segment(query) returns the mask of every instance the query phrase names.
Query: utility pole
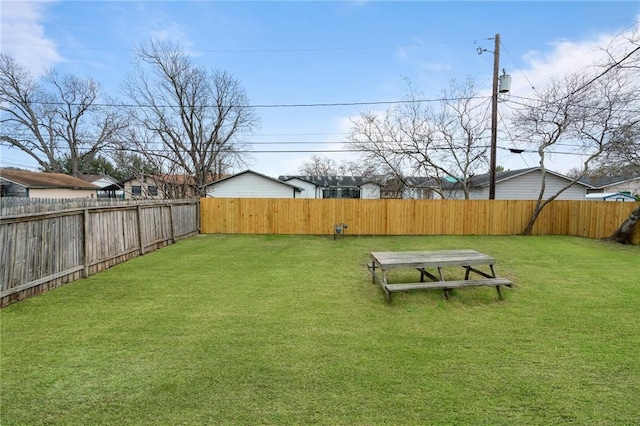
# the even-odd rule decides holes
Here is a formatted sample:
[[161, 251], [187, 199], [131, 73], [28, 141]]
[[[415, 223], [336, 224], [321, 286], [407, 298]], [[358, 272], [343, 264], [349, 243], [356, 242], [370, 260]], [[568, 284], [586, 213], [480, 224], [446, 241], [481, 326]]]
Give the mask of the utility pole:
[[495, 34], [494, 60], [492, 94], [492, 105], [491, 128], [490, 166], [490, 174], [489, 197], [490, 200], [495, 199], [496, 160], [497, 142], [497, 124], [498, 102], [498, 88], [500, 44], [500, 34]]

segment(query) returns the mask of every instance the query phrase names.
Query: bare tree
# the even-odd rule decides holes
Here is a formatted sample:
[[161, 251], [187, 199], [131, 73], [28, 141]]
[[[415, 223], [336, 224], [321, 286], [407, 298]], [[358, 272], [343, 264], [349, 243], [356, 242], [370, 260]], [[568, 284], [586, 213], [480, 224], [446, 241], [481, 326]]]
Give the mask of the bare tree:
[[70, 173], [75, 176], [82, 172], [81, 165], [94, 157], [102, 149], [117, 142], [121, 133], [128, 125], [124, 115], [111, 98], [104, 97], [102, 105], [97, 105], [100, 95], [100, 85], [92, 79], [83, 80], [71, 75], [60, 76], [54, 71], [47, 76], [47, 80], [53, 88], [53, 92], [49, 95], [50, 101], [49, 111], [53, 118], [50, 124], [51, 131], [65, 148], [65, 156], [69, 162]]
[[198, 196], [194, 176], [185, 172], [171, 152], [162, 153], [158, 148], [155, 132], [140, 126], [132, 126], [123, 141], [122, 146], [113, 156], [121, 162], [128, 172], [128, 178], [134, 178], [141, 182], [146, 182], [158, 190], [153, 194], [142, 191], [141, 197], [162, 197], [168, 199], [178, 199]]
[[338, 163], [331, 158], [314, 155], [307, 160], [303, 162], [298, 171], [303, 175], [310, 176], [334, 176], [338, 175]]
[[161, 158], [166, 170], [179, 171], [193, 176], [199, 195], [204, 195], [204, 187], [213, 175], [217, 176], [235, 166], [244, 163], [248, 157], [248, 150], [241, 140], [242, 135], [253, 131], [258, 126], [258, 118], [250, 107], [246, 94], [239, 81], [226, 72], [206, 69], [196, 66], [185, 52], [173, 44], [153, 41], [147, 46], [142, 46], [137, 50], [138, 66], [135, 74], [129, 76], [125, 83], [125, 91], [135, 104], [132, 113], [133, 122], [147, 133], [153, 135], [153, 140], [135, 141], [137, 151], [149, 157]]
[[[640, 129], [636, 126], [629, 126], [621, 138], [608, 145], [602, 157], [598, 159], [598, 165], [603, 169], [615, 173], [625, 174], [630, 172], [637, 175], [640, 171]], [[605, 73], [615, 68], [618, 72], [637, 76], [637, 73], [640, 69], [640, 26], [637, 22], [633, 27], [615, 37], [609, 45], [603, 49], [608, 59], [603, 65]], [[628, 106], [634, 108], [636, 114], [640, 114], [637, 101]]]
[[[636, 77], [640, 66], [640, 27], [636, 25], [629, 33], [623, 33], [606, 49], [609, 59], [607, 66], [612, 67], [616, 66], [622, 70], [629, 70], [635, 72]], [[637, 174], [640, 169], [640, 130], [637, 125], [627, 129], [623, 137], [618, 141], [610, 146], [605, 155], [605, 164], [614, 167], [620, 167], [633, 170]], [[630, 215], [608, 239], [620, 243], [626, 244], [631, 243], [633, 233], [640, 221], [640, 206], [632, 211]], [[631, 105], [635, 112], [637, 120], [640, 110], [638, 103], [637, 95], [640, 91], [636, 91], [636, 102]], [[615, 49], [616, 43], [622, 43], [622, 49]], [[618, 56], [615, 51], [622, 51]], [[622, 59], [617, 58], [622, 55]]]
[[331, 158], [316, 155], [312, 155], [309, 159], [303, 162], [299, 170], [302, 175], [311, 176], [351, 176], [372, 177], [376, 176], [377, 170], [364, 163], [343, 160], [338, 162]]
[[115, 165], [115, 172], [113, 177], [119, 180], [122, 180], [147, 174], [156, 174], [160, 172], [153, 164], [148, 162], [145, 157], [125, 149], [114, 149], [111, 153], [111, 157]]
[[0, 55], [0, 97], [2, 104], [2, 132], [0, 139], [25, 152], [35, 159], [45, 171], [61, 172], [63, 169], [60, 163], [63, 158], [69, 161], [71, 175], [79, 175], [81, 165], [89, 162], [100, 150], [116, 141], [119, 133], [127, 126], [127, 121], [111, 99], [101, 98], [99, 84], [91, 79], [81, 79], [72, 75], [61, 76], [53, 69], [39, 82], [23, 67], [6, 55]]
[[40, 84], [32, 74], [24, 67], [19, 64], [9, 56], [0, 53], [0, 140], [26, 153], [39, 163], [41, 168], [46, 171], [61, 172], [61, 167], [58, 161], [59, 148], [57, 139], [50, 125], [52, 120], [52, 114], [44, 103], [46, 95]]
[[[555, 81], [539, 92], [536, 100], [525, 103], [525, 107], [515, 112], [512, 123], [521, 131], [520, 137], [537, 147], [542, 175], [541, 188], [532, 214], [523, 231], [523, 235], [530, 235], [537, 219], [544, 207], [573, 185], [593, 168], [597, 159], [613, 147], [628, 140], [628, 134], [637, 134], [640, 123], [640, 100], [637, 95], [640, 90], [637, 78], [631, 69], [620, 66], [620, 60], [606, 66], [604, 73], [599, 67], [591, 74], [585, 71], [567, 76], [561, 81]], [[573, 180], [550, 196], [546, 192], [546, 174], [545, 161], [547, 154], [559, 145], [563, 146], [571, 146], [574, 152], [585, 156], [580, 168], [572, 170]], [[625, 60], [631, 61], [640, 53], [637, 49], [635, 54], [624, 54]]]
[[[632, 177], [640, 175], [640, 126], [634, 126], [631, 121], [628, 127], [624, 130], [619, 138], [608, 144], [604, 151], [602, 156], [597, 159], [597, 165], [601, 175], [616, 175]], [[636, 114], [640, 115], [640, 110], [636, 110]], [[629, 107], [634, 108], [633, 104]]]
[[433, 177], [438, 184], [433, 188], [441, 197], [446, 198], [444, 183], [447, 178], [456, 178], [465, 198], [469, 198], [469, 178], [485, 165], [488, 146], [482, 141], [487, 132], [486, 124], [488, 109], [482, 101], [478, 101], [476, 88], [472, 79], [468, 79], [463, 85], [452, 81], [449, 89], [444, 91], [438, 108], [435, 109], [419, 98], [424, 97], [408, 83], [408, 94], [405, 102], [394, 107], [382, 114], [367, 111], [354, 121], [350, 138], [352, 146], [363, 152], [363, 161], [367, 163], [378, 163], [381, 167], [390, 171], [394, 178], [408, 186], [406, 177], [409, 173]]

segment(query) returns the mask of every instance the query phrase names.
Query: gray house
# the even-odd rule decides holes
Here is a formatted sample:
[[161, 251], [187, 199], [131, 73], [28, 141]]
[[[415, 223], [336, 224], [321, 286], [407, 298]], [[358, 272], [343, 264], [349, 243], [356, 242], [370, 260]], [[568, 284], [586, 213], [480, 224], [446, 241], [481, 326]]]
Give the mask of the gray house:
[[[540, 167], [529, 168], [496, 173], [495, 199], [533, 200], [538, 198], [541, 189], [542, 179], [542, 172]], [[469, 181], [470, 199], [489, 199], [489, 192], [490, 176], [488, 173], [471, 177]], [[544, 198], [548, 198], [562, 188], [569, 184], [573, 179], [556, 172], [547, 169], [546, 174]], [[558, 196], [557, 200], [585, 200], [587, 191], [593, 187], [579, 180]], [[451, 194], [449, 198], [458, 199], [464, 199], [464, 193], [454, 181], [445, 186], [445, 192]]]
[[619, 193], [640, 194], [640, 176], [603, 176], [595, 178], [587, 177], [581, 178], [581, 182], [591, 186], [592, 188], [588, 190], [588, 194], [601, 193]]

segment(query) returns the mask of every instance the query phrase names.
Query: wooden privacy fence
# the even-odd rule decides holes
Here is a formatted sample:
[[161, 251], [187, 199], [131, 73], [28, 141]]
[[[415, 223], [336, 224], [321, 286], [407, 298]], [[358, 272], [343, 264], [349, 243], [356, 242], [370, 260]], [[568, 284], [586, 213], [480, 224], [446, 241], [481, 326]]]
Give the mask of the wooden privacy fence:
[[[336, 224], [345, 223], [349, 226], [345, 232], [350, 235], [516, 235], [522, 233], [536, 204], [534, 200], [406, 200], [388, 199], [374, 200], [352, 199], [292, 199], [202, 198], [201, 203], [201, 233], [249, 234], [287, 234], [332, 235]], [[638, 204], [634, 203], [587, 201], [554, 201], [543, 210], [533, 230], [533, 234], [544, 235], [572, 235], [593, 238], [604, 238], [612, 234]], [[633, 243], [640, 244], [640, 231], [637, 227]]]
[[10, 210], [4, 208], [0, 224], [0, 257], [2, 264], [0, 291], [0, 306], [5, 306], [13, 302], [92, 274], [181, 239], [198, 233], [198, 200], [163, 200], [151, 202], [138, 202], [134, 204], [107, 205], [67, 208], [62, 210], [7, 214]]

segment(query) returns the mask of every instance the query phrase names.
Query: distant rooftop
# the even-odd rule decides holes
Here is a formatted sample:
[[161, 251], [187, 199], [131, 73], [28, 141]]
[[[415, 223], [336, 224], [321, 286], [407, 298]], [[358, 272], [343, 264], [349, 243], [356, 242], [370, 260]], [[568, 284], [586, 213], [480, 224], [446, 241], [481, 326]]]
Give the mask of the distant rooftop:
[[14, 170], [0, 169], [0, 178], [22, 185], [29, 188], [61, 188], [84, 189], [99, 189], [97, 186], [78, 178], [68, 175], [59, 173], [37, 172], [18, 170]]

